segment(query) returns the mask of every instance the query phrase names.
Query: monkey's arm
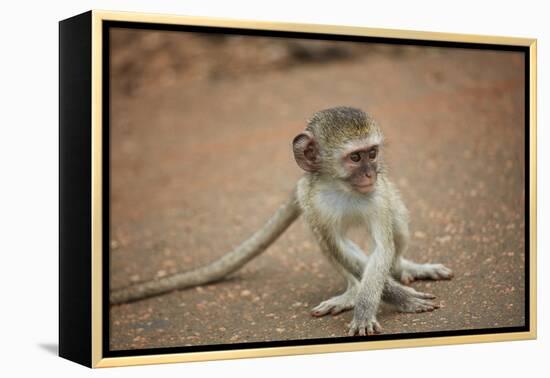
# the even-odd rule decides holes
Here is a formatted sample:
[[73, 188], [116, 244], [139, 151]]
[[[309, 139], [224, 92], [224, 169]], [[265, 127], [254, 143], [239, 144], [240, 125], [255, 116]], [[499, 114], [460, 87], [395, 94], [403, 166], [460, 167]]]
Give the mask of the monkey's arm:
[[376, 319], [376, 314], [379, 307], [384, 287], [389, 276], [395, 253], [395, 249], [393, 244], [391, 227], [384, 226], [391, 223], [384, 220], [386, 219], [378, 219], [371, 223], [372, 237], [374, 244], [374, 250], [368, 261], [363, 273], [358, 294], [357, 293], [353, 319], [350, 325], [349, 335], [353, 335], [357, 334], [361, 335], [377, 333], [382, 330]]
[[[342, 265], [337, 259], [331, 260], [335, 265], [335, 268], [346, 278], [348, 287], [345, 292], [339, 295], [322, 302], [312, 310], [312, 315], [317, 317], [329, 314], [336, 314], [353, 308], [359, 291], [361, 278], [369, 259], [360, 248], [350, 240], [343, 240], [341, 247], [342, 252], [346, 254], [346, 258], [342, 260]], [[398, 282], [389, 274], [386, 279], [381, 299], [385, 302], [401, 312], [411, 312], [415, 313], [420, 312], [431, 311], [439, 307], [439, 306], [431, 301], [436, 297], [431, 294], [419, 292], [410, 287], [406, 287]]]
[[288, 201], [278, 209], [263, 227], [233, 250], [208, 265], [190, 271], [178, 273], [159, 279], [138, 283], [121, 289], [113, 290], [110, 294], [110, 304], [118, 304], [138, 300], [175, 290], [187, 288], [217, 281], [242, 267], [249, 261], [267, 249], [298, 217], [301, 213], [294, 190]]

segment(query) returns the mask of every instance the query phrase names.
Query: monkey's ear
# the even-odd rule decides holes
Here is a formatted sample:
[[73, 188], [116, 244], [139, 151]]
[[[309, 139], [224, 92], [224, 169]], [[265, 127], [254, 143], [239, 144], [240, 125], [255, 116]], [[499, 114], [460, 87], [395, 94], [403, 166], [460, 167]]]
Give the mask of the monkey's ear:
[[319, 152], [314, 137], [312, 133], [308, 131], [304, 131], [304, 132], [296, 136], [293, 141], [293, 150], [295, 159], [299, 167], [308, 172], [314, 172], [318, 170], [320, 166]]

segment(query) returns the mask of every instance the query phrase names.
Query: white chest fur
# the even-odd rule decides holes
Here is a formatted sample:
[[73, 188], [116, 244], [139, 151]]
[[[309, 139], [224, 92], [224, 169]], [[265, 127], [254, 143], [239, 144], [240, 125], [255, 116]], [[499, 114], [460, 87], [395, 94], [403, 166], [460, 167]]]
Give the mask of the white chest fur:
[[367, 226], [368, 213], [373, 211], [375, 198], [371, 195], [368, 195], [341, 190], [335, 190], [333, 185], [331, 188], [321, 188], [315, 197], [314, 202], [317, 209], [325, 218], [330, 220], [333, 226], [337, 227], [343, 232], [356, 227], [363, 227]]

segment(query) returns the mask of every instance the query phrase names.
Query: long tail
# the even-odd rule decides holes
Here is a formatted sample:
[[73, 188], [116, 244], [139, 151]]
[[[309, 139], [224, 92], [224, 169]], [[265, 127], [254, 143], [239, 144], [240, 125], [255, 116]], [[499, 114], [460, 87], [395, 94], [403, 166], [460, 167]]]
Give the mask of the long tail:
[[294, 190], [288, 201], [279, 208], [263, 227], [242, 243], [235, 249], [209, 264], [191, 271], [178, 273], [162, 278], [135, 284], [121, 289], [113, 290], [110, 294], [110, 304], [118, 304], [138, 300], [175, 290], [183, 289], [218, 281], [240, 268], [252, 259], [267, 249], [301, 214], [301, 210], [297, 202]]

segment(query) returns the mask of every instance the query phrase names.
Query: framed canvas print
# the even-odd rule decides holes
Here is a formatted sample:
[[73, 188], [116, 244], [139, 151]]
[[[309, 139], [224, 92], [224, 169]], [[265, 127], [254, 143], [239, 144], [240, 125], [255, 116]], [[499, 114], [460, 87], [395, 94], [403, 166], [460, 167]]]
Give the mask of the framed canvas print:
[[59, 354], [88, 367], [99, 367], [526, 339], [536, 338], [536, 40], [336, 26], [258, 22], [161, 15], [91, 11], [60, 22], [60, 263]]

